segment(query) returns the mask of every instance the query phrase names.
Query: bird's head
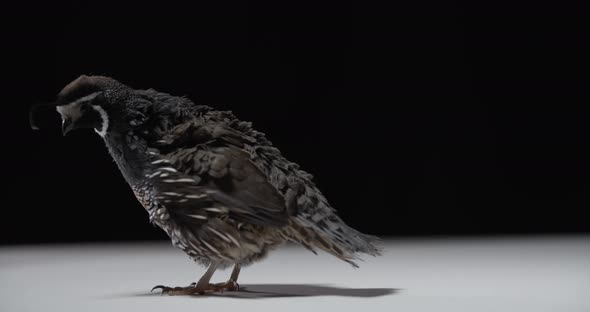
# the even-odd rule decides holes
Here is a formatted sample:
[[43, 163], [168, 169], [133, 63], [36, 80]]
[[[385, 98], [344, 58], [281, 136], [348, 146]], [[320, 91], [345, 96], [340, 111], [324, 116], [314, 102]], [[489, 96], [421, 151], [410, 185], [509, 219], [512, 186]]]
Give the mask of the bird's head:
[[[55, 102], [43, 105], [48, 106], [54, 106], [62, 119], [62, 132], [64, 136], [73, 130], [78, 129], [93, 129], [100, 135], [104, 137], [112, 126], [121, 109], [122, 104], [128, 95], [129, 88], [113, 79], [108, 77], [100, 76], [87, 76], [83, 75], [78, 78], [67, 85], [60, 91]], [[36, 106], [31, 111], [31, 126], [36, 129], [33, 120], [33, 116]]]

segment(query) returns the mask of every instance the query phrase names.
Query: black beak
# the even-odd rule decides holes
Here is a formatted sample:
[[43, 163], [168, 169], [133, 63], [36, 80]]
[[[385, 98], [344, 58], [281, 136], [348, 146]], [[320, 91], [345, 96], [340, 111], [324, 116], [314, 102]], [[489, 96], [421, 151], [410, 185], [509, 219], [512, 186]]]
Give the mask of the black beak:
[[67, 118], [68, 119], [64, 119], [62, 123], [62, 130], [63, 136], [66, 136], [74, 127], [72, 122], [71, 119]]

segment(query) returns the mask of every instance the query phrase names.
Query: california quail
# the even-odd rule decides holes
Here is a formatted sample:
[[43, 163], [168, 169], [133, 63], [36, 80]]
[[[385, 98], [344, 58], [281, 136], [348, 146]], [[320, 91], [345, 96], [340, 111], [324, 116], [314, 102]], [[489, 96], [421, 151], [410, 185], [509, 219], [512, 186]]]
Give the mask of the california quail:
[[[376, 237], [361, 233], [345, 224], [339, 217], [312, 180], [312, 176], [285, 158], [263, 133], [255, 130], [249, 122], [241, 121], [230, 111], [219, 111], [205, 105], [197, 105], [185, 97], [178, 97], [152, 90], [135, 90], [109, 77], [82, 75], [60, 91], [54, 104], [62, 119], [62, 130], [64, 135], [75, 129], [83, 128], [94, 129], [103, 139], [112, 157], [140, 203], [148, 212], [150, 222], [166, 232], [173, 244], [208, 269], [201, 279], [187, 287], [175, 287], [155, 286], [170, 294], [200, 294], [212, 291], [236, 289], [240, 267], [261, 259], [272, 249], [287, 241], [297, 242], [315, 253], [315, 248], [321, 249], [355, 266], [360, 253], [376, 256], [380, 254]], [[220, 284], [209, 284], [211, 277], [217, 268], [225, 268], [235, 265], [230, 280]]]

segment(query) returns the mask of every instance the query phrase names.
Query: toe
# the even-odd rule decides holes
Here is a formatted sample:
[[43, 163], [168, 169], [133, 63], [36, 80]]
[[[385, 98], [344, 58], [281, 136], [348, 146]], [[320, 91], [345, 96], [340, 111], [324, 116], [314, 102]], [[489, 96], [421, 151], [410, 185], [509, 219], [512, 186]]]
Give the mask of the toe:
[[161, 289], [162, 291], [162, 293], [164, 293], [170, 290], [170, 287], [168, 287], [161, 285], [157, 285], [152, 288], [150, 292], [152, 292], [157, 289]]

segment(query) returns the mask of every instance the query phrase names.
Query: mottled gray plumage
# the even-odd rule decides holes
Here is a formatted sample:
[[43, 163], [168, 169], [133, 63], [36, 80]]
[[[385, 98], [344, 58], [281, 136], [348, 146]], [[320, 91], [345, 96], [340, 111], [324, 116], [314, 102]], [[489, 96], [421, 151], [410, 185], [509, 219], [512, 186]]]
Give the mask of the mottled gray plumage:
[[[299, 243], [310, 250], [321, 249], [353, 265], [360, 254], [379, 255], [375, 237], [360, 233], [343, 222], [314, 183], [312, 176], [285, 158], [263, 133], [255, 130], [249, 122], [241, 121], [229, 111], [219, 111], [204, 105], [197, 105], [187, 98], [174, 96], [153, 90], [135, 90], [108, 77], [94, 76], [81, 76], [64, 88], [58, 96], [57, 106], [64, 119], [64, 134], [72, 128], [94, 128], [103, 138], [109, 151], [137, 198], [147, 211], [151, 222], [164, 230], [170, 237], [174, 245], [181, 249], [197, 262], [210, 266], [209, 275], [217, 268], [235, 265], [239, 274], [240, 265], [247, 265], [262, 258], [272, 249], [287, 241]], [[207, 281], [199, 284], [201, 293], [209, 279], [204, 277]], [[86, 114], [93, 115], [76, 124]]]

